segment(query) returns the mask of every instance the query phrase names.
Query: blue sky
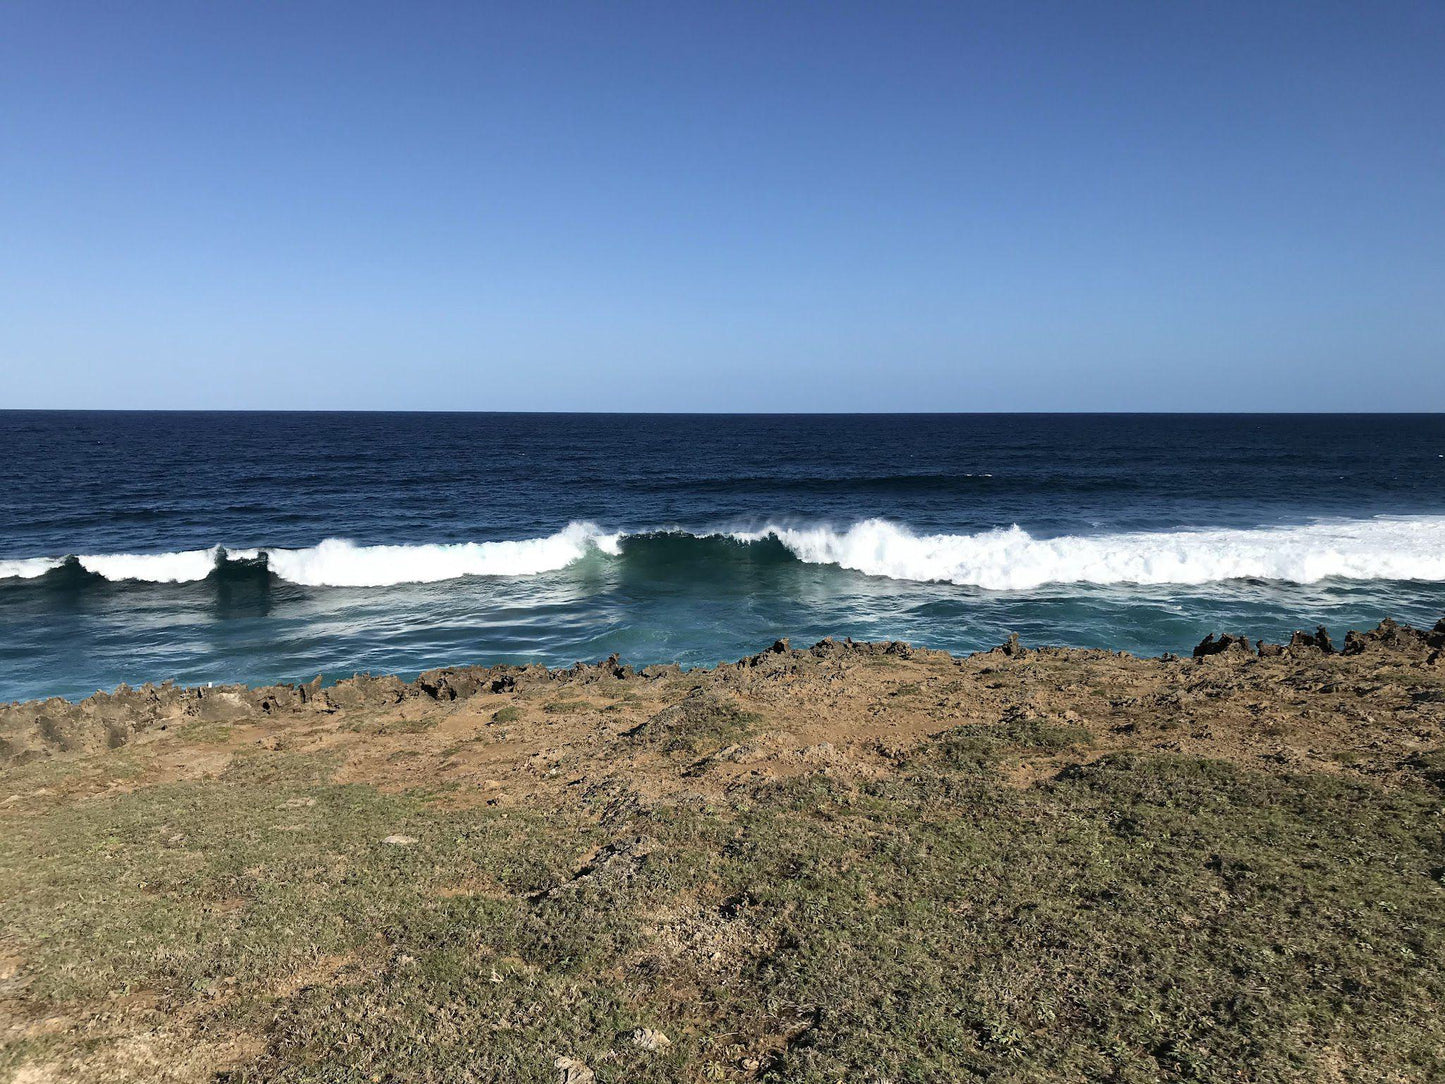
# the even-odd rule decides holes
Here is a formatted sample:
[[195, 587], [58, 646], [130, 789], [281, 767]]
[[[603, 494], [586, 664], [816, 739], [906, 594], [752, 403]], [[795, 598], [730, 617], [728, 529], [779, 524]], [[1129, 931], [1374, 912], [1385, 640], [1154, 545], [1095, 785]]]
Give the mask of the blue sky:
[[269, 3], [82, 4], [9, 0], [0, 22], [0, 407], [134, 407], [705, 410], [1442, 410], [1445, 398], [1445, 5], [1430, 3], [571, 4]]

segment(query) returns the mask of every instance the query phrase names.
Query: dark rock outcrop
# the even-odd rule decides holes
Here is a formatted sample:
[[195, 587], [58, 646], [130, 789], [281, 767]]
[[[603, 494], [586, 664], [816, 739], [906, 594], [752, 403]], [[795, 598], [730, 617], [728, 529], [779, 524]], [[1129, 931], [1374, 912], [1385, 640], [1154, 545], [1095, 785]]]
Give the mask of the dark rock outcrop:
[[1203, 658], [1231, 651], [1251, 653], [1252, 649], [1248, 637], [1226, 634], [1217, 637], [1211, 633], [1193, 649], [1192, 654], [1194, 658]]
[[1437, 650], [1445, 648], [1445, 619], [1441, 619], [1429, 630], [1419, 630], [1386, 618], [1375, 629], [1362, 633], [1351, 630], [1345, 638], [1342, 654], [1353, 655], [1375, 649], [1394, 650], [1427, 648]]
[[1020, 657], [1026, 654], [1028, 649], [1022, 646], [1017, 633], [1010, 633], [1004, 643], [992, 649], [990, 653], [1000, 653], [1008, 657]]
[[1288, 646], [1293, 649], [1306, 648], [1315, 648], [1326, 654], [1334, 654], [1336, 649], [1325, 627], [1320, 625], [1314, 635], [1304, 631], [1296, 631], [1291, 638]]

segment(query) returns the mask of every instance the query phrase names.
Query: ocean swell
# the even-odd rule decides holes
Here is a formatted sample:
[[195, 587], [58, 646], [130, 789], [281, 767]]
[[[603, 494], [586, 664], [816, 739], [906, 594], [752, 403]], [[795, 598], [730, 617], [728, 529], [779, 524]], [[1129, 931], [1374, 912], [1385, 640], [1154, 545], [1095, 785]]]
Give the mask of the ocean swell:
[[[70, 564], [106, 580], [178, 584], [204, 580], [219, 568], [241, 562], [262, 564], [279, 580], [312, 587], [370, 587], [444, 581], [469, 576], [524, 576], [560, 570], [594, 553], [636, 562], [635, 571], [645, 576], [665, 554], [668, 568], [693, 562], [700, 568], [723, 558], [719, 545], [740, 547], [762, 559], [831, 565], [869, 575], [909, 581], [949, 583], [997, 591], [1024, 590], [1051, 584], [1193, 585], [1239, 579], [1311, 583], [1326, 579], [1445, 581], [1445, 515], [1327, 521], [1288, 526], [1109, 533], [1038, 538], [1017, 527], [964, 534], [920, 534], [886, 520], [870, 519], [846, 527], [769, 525], [753, 531], [606, 533], [591, 523], [574, 523], [552, 535], [532, 539], [439, 544], [360, 545], [336, 538], [302, 549], [202, 549], [153, 554], [110, 554], [0, 560], [0, 580], [35, 580]], [[771, 558], [756, 547], [774, 547]]]

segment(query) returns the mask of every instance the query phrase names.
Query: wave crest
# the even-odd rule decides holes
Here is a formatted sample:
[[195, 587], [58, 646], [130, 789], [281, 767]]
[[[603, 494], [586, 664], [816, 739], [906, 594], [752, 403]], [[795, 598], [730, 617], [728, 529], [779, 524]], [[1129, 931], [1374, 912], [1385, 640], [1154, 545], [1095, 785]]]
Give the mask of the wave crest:
[[607, 534], [591, 523], [574, 523], [552, 535], [524, 540], [437, 544], [365, 546], [334, 538], [304, 549], [226, 550], [220, 547], [158, 554], [83, 555], [72, 558], [25, 558], [0, 561], [0, 579], [35, 579], [69, 563], [108, 580], [183, 583], [204, 580], [220, 567], [239, 562], [262, 563], [280, 580], [313, 587], [369, 587], [446, 581], [466, 576], [524, 576], [560, 570], [595, 552], [640, 560], [639, 568], [665, 550], [669, 567], [691, 561], [702, 567], [722, 558], [710, 545], [723, 538], [741, 546], [777, 546], [776, 559], [826, 565], [898, 580], [949, 583], [992, 590], [1026, 590], [1049, 584], [1194, 585], [1242, 578], [1308, 583], [1325, 579], [1445, 581], [1445, 516], [1411, 516], [1338, 521], [1275, 527], [1198, 529], [1036, 538], [1017, 526], [968, 534], [919, 534], [883, 519], [864, 520], [845, 528], [768, 525], [756, 531]]
[[[469, 576], [522, 576], [560, 569], [584, 557], [590, 549], [617, 554], [619, 535], [602, 533], [594, 524], [575, 523], [552, 535], [540, 538], [473, 543], [363, 546], [341, 539], [327, 539], [313, 547], [301, 549], [227, 549], [218, 546], [207, 549], [154, 554], [77, 555], [74, 559], [82, 569], [113, 581], [130, 580], [157, 583], [183, 583], [204, 580], [224, 561], [264, 562], [279, 579], [303, 586], [373, 587], [407, 583], [429, 583]], [[34, 579], [61, 567], [69, 558], [27, 558], [0, 562], [0, 578]]]
[[742, 542], [773, 536], [803, 562], [826, 564], [893, 579], [950, 583], [994, 590], [1023, 590], [1053, 583], [1188, 585], [1236, 579], [1259, 579], [1309, 583], [1329, 578], [1445, 581], [1445, 516], [1414, 516], [1239, 529], [1222, 528], [1035, 538], [1017, 526], [970, 534], [918, 534], [884, 520], [869, 519], [840, 532], [827, 527], [797, 528], [769, 526], [760, 531], [733, 533]]
[[593, 548], [612, 555], [618, 552], [619, 535], [604, 534], [593, 524], [575, 523], [552, 535], [534, 539], [448, 544], [358, 546], [342, 539], [327, 539], [315, 547], [299, 550], [269, 550], [267, 555], [270, 568], [279, 578], [299, 585], [367, 587], [395, 584], [437, 582], [468, 576], [523, 576], [558, 570], [583, 558]]

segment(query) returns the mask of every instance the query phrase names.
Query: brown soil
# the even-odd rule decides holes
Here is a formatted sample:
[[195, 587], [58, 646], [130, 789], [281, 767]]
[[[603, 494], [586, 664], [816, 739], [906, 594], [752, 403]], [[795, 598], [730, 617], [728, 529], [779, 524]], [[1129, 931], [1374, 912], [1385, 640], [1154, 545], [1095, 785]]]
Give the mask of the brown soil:
[[[861, 778], [891, 772], [900, 756], [923, 739], [961, 725], [1028, 719], [1085, 729], [1095, 757], [1126, 749], [1180, 752], [1266, 769], [1356, 772], [1387, 779], [1413, 753], [1439, 744], [1445, 724], [1445, 632], [1421, 633], [1386, 623], [1341, 654], [1301, 645], [1263, 656], [1237, 649], [1197, 658], [1141, 658], [1099, 650], [1003, 647], [961, 658], [900, 643], [823, 642], [803, 651], [780, 645], [732, 664], [685, 672], [671, 666], [635, 670], [612, 661], [563, 669], [505, 666], [434, 670], [407, 684], [393, 677], [357, 676], [332, 686], [128, 687], [73, 703], [55, 699], [0, 707], [0, 749], [11, 762], [123, 748], [137, 761], [135, 775], [116, 781], [98, 759], [95, 773], [70, 772], [71, 797], [218, 774], [238, 752], [256, 749], [332, 754], [340, 763], [333, 781], [367, 783], [393, 790], [435, 787], [457, 805], [566, 804], [571, 794], [619, 785], [640, 799], [683, 793], [721, 795], [741, 779], [772, 779], [813, 772]], [[1047, 759], [1018, 766], [1015, 781], [1025, 785], [1051, 770]]]

